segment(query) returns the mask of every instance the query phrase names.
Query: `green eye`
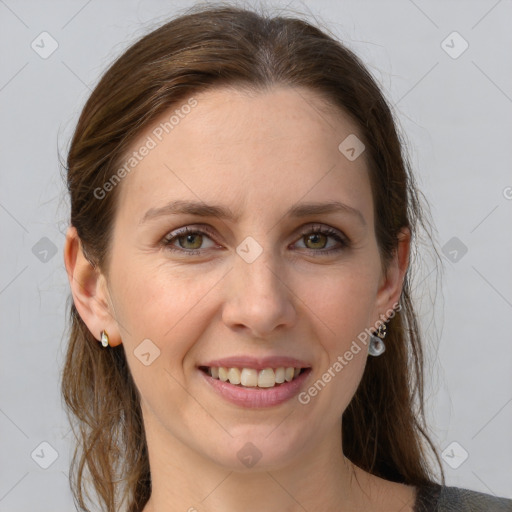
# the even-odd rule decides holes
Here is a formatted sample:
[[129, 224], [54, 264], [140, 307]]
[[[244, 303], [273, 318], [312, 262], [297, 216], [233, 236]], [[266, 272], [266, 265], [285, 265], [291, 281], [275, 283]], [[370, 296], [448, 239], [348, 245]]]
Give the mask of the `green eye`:
[[[175, 238], [179, 241], [183, 239], [186, 241], [184, 242], [179, 242], [180, 246], [183, 248], [195, 249], [199, 249], [202, 243], [202, 235], [198, 233], [194, 233], [190, 234], [182, 235]], [[194, 246], [192, 247], [186, 247], [182, 244], [186, 244], [190, 243]]]
[[[305, 228], [301, 234], [301, 238], [309, 251], [316, 256], [322, 256], [343, 250], [350, 246], [350, 241], [346, 237], [336, 230], [331, 227], [321, 226], [309, 226]], [[167, 249], [189, 255], [195, 255], [200, 254], [208, 248], [202, 248], [205, 238], [212, 240], [213, 234], [205, 227], [196, 230], [186, 227], [169, 234], [162, 242]], [[337, 247], [325, 249], [330, 238], [337, 242]], [[175, 242], [179, 242], [177, 246]]]

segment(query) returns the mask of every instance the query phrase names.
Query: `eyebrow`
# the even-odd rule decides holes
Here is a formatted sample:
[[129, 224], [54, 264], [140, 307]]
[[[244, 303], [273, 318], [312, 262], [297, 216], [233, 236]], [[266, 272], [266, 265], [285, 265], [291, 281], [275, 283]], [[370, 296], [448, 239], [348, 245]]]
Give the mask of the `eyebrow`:
[[[141, 224], [159, 217], [172, 215], [187, 214], [203, 217], [213, 217], [228, 220], [235, 222], [239, 220], [240, 216], [235, 214], [232, 210], [225, 206], [217, 205], [211, 205], [201, 202], [182, 200], [175, 200], [162, 207], [154, 208], [147, 211], [140, 222]], [[292, 206], [285, 214], [285, 216], [297, 218], [321, 214], [342, 213], [349, 214], [357, 218], [362, 224], [366, 226], [366, 220], [360, 211], [339, 201], [332, 201], [330, 202], [318, 203], [314, 202], [304, 203]]]

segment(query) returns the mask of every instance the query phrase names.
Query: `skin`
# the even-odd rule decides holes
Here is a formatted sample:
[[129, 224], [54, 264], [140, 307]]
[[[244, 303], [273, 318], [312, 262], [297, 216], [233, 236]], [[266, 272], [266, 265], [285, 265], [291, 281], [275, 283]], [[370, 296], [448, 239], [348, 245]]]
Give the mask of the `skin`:
[[[358, 468], [343, 456], [341, 445], [341, 417], [357, 388], [366, 365], [367, 351], [362, 349], [307, 406], [293, 399], [275, 407], [249, 410], [232, 404], [215, 394], [199, 375], [196, 366], [211, 359], [235, 355], [287, 355], [308, 361], [313, 369], [306, 388], [316, 381], [366, 328], [370, 328], [399, 301], [409, 256], [410, 234], [404, 229], [392, 262], [384, 274], [374, 231], [374, 211], [365, 154], [351, 162], [337, 149], [341, 141], [359, 130], [349, 117], [324, 105], [312, 91], [277, 86], [267, 91], [249, 94], [240, 90], [214, 89], [194, 96], [199, 104], [121, 181], [108, 270], [96, 272], [84, 257], [74, 228], [69, 228], [65, 250], [65, 260], [76, 307], [97, 340], [105, 329], [113, 346], [123, 342], [128, 363], [141, 397], [153, 484], [152, 497], [143, 511], [294, 511], [412, 510], [415, 488], [382, 480]], [[144, 213], [180, 198], [227, 206], [241, 215], [237, 222], [190, 215], [161, 216], [141, 223]], [[365, 222], [347, 213], [319, 214], [296, 219], [283, 216], [290, 206], [304, 202], [325, 202], [338, 200], [360, 211]], [[351, 245], [324, 256], [321, 252], [341, 245], [332, 237], [309, 238], [299, 230], [312, 225], [333, 228], [350, 239]], [[182, 254], [162, 246], [162, 239], [184, 226], [198, 228], [209, 225], [213, 234], [172, 240]], [[161, 354], [147, 367], [133, 354], [143, 339], [151, 339]], [[248, 441], [255, 445], [263, 456], [251, 469], [242, 465], [236, 454]], [[250, 235], [264, 251], [249, 264], [235, 250]], [[137, 150], [169, 112], [141, 134], [131, 149]], [[199, 255], [184, 254], [198, 247], [204, 251]]]

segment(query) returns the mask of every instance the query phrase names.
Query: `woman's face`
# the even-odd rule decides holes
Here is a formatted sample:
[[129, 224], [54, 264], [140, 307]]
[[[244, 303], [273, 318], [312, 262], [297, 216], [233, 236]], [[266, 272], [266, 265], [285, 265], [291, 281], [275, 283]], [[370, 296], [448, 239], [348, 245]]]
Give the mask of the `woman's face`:
[[[148, 439], [168, 440], [190, 455], [231, 468], [243, 469], [257, 460], [258, 467], [276, 467], [301, 460], [328, 439], [339, 438], [341, 416], [356, 391], [366, 363], [366, 344], [348, 360], [344, 356], [362, 331], [373, 325], [394, 303], [383, 275], [375, 236], [372, 197], [364, 151], [357, 159], [341, 142], [359, 132], [349, 118], [323, 106], [319, 98], [306, 89], [280, 88], [252, 94], [220, 88], [193, 96], [197, 103], [191, 109], [175, 107], [139, 136], [126, 160], [136, 152], [137, 163], [121, 181], [108, 270], [108, 287], [112, 309], [141, 402]], [[203, 370], [209, 366], [239, 367], [248, 386], [243, 388], [209, 376]], [[295, 382], [271, 387], [276, 373], [257, 369], [288, 367], [310, 368]], [[303, 205], [337, 203], [347, 207], [325, 212], [300, 212]], [[206, 215], [179, 212], [174, 202], [199, 204]], [[307, 391], [330, 369], [331, 378], [314, 394]], [[252, 387], [251, 379], [260, 377], [261, 388]], [[234, 216], [218, 217], [213, 207]], [[341, 357], [344, 362], [342, 370], [332, 370]], [[176, 109], [181, 114], [164, 126]], [[237, 372], [231, 370], [230, 377], [236, 382]], [[222, 364], [216, 360], [234, 358]], [[187, 227], [192, 234], [181, 233]]]

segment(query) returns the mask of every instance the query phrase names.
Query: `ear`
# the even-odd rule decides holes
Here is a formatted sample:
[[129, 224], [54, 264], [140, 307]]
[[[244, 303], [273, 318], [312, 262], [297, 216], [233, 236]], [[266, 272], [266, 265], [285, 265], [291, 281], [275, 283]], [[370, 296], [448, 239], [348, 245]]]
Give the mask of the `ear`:
[[67, 232], [64, 250], [64, 260], [73, 298], [75, 306], [80, 316], [92, 334], [97, 340], [101, 340], [101, 332], [106, 331], [109, 338], [109, 346], [119, 345], [121, 341], [117, 322], [114, 315], [105, 277], [101, 272], [88, 261], [83, 252], [82, 245], [75, 227], [70, 227]]
[[381, 321], [386, 321], [391, 311], [396, 310], [402, 291], [404, 278], [409, 265], [411, 234], [409, 228], [402, 228], [398, 235], [398, 245], [388, 266], [386, 274], [382, 278], [379, 285], [376, 304], [376, 313]]

